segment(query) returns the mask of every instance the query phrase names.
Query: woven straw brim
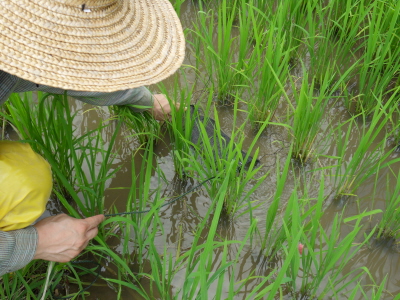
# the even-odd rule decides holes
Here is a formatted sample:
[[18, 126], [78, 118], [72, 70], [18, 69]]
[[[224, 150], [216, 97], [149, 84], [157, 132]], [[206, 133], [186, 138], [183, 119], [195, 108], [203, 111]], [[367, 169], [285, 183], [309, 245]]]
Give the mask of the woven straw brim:
[[169, 0], [52, 0], [0, 0], [0, 31], [2, 36], [0, 42], [0, 69], [22, 78], [36, 83], [70, 90], [108, 92], [127, 89], [156, 83], [166, 78], [176, 71], [182, 63], [184, 57], [185, 43], [181, 24]]

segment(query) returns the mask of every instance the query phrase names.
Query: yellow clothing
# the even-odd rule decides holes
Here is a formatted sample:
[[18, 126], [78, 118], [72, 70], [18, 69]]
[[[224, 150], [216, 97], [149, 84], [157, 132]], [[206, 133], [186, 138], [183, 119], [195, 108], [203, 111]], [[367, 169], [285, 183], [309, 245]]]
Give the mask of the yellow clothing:
[[46, 160], [32, 150], [29, 144], [19, 142], [7, 141], [0, 141], [0, 231], [9, 231], [24, 228], [30, 225], [39, 217], [43, 214], [52, 189], [52, 176], [50, 166]]

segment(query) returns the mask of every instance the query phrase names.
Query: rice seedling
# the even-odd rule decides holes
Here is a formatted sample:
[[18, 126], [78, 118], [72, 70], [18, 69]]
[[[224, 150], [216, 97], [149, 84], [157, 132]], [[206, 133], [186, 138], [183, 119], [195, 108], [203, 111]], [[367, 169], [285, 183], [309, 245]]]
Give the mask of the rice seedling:
[[304, 50], [301, 46], [306, 35], [305, 29], [307, 25], [306, 11], [308, 3], [312, 6], [314, 6], [316, 2], [314, 0], [310, 2], [290, 0], [291, 1], [277, 1], [277, 11], [281, 10], [282, 13], [280, 18], [282, 23], [278, 28], [285, 33], [288, 38], [287, 49], [290, 53], [290, 64], [295, 65], [298, 59], [304, 55]]
[[[221, 188], [211, 204], [204, 219], [199, 225], [198, 232], [204, 230], [207, 222], [213, 213], [208, 230], [208, 234], [205, 239], [204, 243], [200, 244], [200, 235], [196, 235], [193, 242], [193, 245], [189, 251], [180, 256], [177, 260], [177, 266], [185, 263], [185, 280], [182, 286], [177, 293], [175, 298], [184, 299], [209, 299], [210, 295], [210, 286], [216, 282], [217, 288], [214, 295], [217, 299], [223, 296], [223, 287], [228, 269], [233, 270], [239, 258], [239, 256], [250, 237], [255, 227], [257, 222], [253, 219], [246, 235], [242, 241], [225, 241], [219, 242], [215, 241], [216, 229], [220, 219], [220, 216], [223, 210], [223, 204], [229, 184], [229, 179], [227, 176], [222, 183]], [[235, 244], [239, 245], [235, 260], [230, 262], [227, 258], [227, 247]], [[222, 256], [220, 264], [216, 269], [214, 266], [215, 256], [215, 252], [218, 248], [222, 248]], [[227, 294], [234, 297], [235, 289], [233, 274], [229, 277], [232, 280], [228, 286]]]
[[314, 79], [311, 80], [311, 84], [309, 84], [308, 74], [305, 71], [303, 74], [302, 83], [299, 91], [297, 91], [294, 81], [292, 80], [293, 95], [295, 99], [296, 105], [293, 116], [293, 123], [292, 127], [293, 133], [293, 157], [303, 163], [307, 163], [307, 162], [315, 148], [316, 139], [320, 130], [320, 125], [322, 121], [326, 107], [328, 103], [327, 98], [325, 93], [327, 86], [326, 84], [322, 85], [318, 97], [314, 98]]
[[[70, 182], [74, 182], [72, 161], [72, 157], [75, 153], [80, 151], [78, 145], [87, 137], [92, 133], [90, 132], [83, 136], [74, 138], [73, 133], [74, 130], [72, 121], [76, 114], [71, 115], [68, 104], [67, 97], [56, 95], [44, 94], [39, 92], [37, 105], [33, 100], [33, 93], [25, 93], [22, 99], [19, 94], [12, 94], [9, 101], [5, 105], [8, 111], [5, 117], [19, 134], [20, 139], [30, 142], [33, 149], [39, 153], [44, 154], [44, 149], [51, 153], [54, 160], [58, 162], [63, 174], [67, 177]], [[62, 184], [56, 179], [54, 184], [62, 190], [63, 188]], [[71, 151], [69, 145], [76, 145]], [[66, 194], [68, 192], [64, 190], [62, 192]]]
[[[198, 21], [194, 23], [192, 32], [200, 42], [194, 42], [193, 44], [196, 55], [196, 59], [201, 61], [206, 69], [207, 76], [211, 77], [212, 88], [216, 93], [216, 99], [224, 104], [229, 104], [232, 100], [235, 93], [238, 87], [246, 84], [245, 71], [241, 70], [246, 66], [243, 60], [250, 41], [245, 36], [249, 36], [249, 32], [242, 30], [240, 39], [239, 52], [242, 55], [237, 59], [233, 49], [236, 49], [236, 44], [237, 36], [234, 32], [234, 22], [236, 18], [236, 9], [238, 4], [237, 0], [230, 2], [223, 0], [217, 8], [217, 17], [212, 9], [207, 12], [202, 11], [202, 5], [200, 5], [201, 10], [198, 14]], [[242, 20], [247, 22], [247, 18]], [[213, 39], [216, 35], [216, 41]]]
[[[135, 170], [134, 160], [132, 158], [132, 183], [129, 188], [129, 193], [126, 205], [126, 212], [139, 211], [147, 213], [133, 214], [123, 217], [116, 216], [109, 219], [105, 224], [117, 222], [121, 231], [124, 235], [122, 253], [124, 260], [128, 263], [132, 261], [138, 262], [140, 272], [142, 272], [143, 262], [146, 257], [147, 248], [154, 242], [153, 231], [158, 232], [162, 227], [158, 215], [158, 209], [165, 199], [161, 198], [160, 189], [161, 183], [160, 181], [163, 177], [159, 168], [156, 169], [158, 184], [153, 191], [151, 185], [152, 173], [155, 167], [153, 162], [154, 156], [153, 145], [151, 143], [146, 146], [142, 155], [142, 161], [138, 175]], [[132, 253], [132, 248], [135, 250]]]
[[42, 287], [44, 284], [46, 276], [46, 262], [42, 261], [32, 261], [26, 266], [22, 269], [8, 274], [3, 275], [0, 280], [0, 295], [1, 299], [7, 300], [16, 299], [39, 299], [40, 295], [44, 292], [48, 295], [50, 295], [50, 291], [42, 291]]
[[[255, 178], [261, 166], [257, 166], [257, 158], [258, 150], [256, 150], [253, 158], [250, 158], [250, 154], [254, 146], [256, 141], [267, 124], [265, 123], [256, 136], [250, 146], [247, 153], [244, 158], [241, 150], [243, 146], [244, 139], [243, 130], [244, 122], [238, 129], [234, 128], [229, 141], [226, 140], [222, 134], [216, 109], [214, 111], [215, 123], [212, 130], [210, 130], [206, 112], [204, 121], [197, 120], [196, 124], [199, 136], [198, 141], [199, 145], [194, 145], [192, 154], [184, 156], [180, 156], [180, 152], [176, 154], [182, 162], [188, 165], [187, 172], [193, 175], [198, 176], [200, 181], [213, 177], [212, 186], [207, 190], [212, 200], [218, 194], [222, 182], [229, 177], [229, 184], [224, 203], [224, 212], [231, 215], [247, 206], [251, 209], [248, 200], [253, 192], [265, 179], [266, 175]], [[236, 124], [238, 106], [238, 101], [236, 99], [234, 109], [234, 117], [233, 124]], [[250, 190], [247, 190], [247, 185], [250, 181], [254, 182]]]
[[399, 211], [400, 203], [400, 177], [397, 173], [397, 182], [393, 190], [389, 185], [389, 178], [387, 178], [387, 184], [386, 191], [387, 189], [386, 198], [386, 206], [384, 211], [382, 215], [382, 218], [377, 227], [376, 239], [384, 239], [395, 240], [400, 238], [400, 209]]
[[146, 143], [150, 141], [156, 141], [159, 136], [160, 132], [160, 125], [148, 112], [138, 113], [134, 113], [126, 106], [111, 106], [110, 110], [113, 114], [115, 118], [122, 122], [129, 128], [134, 131], [131, 135], [138, 139], [141, 144]]
[[[191, 113], [190, 106], [194, 91], [195, 85], [193, 85], [190, 89], [186, 82], [185, 88], [182, 88], [177, 80], [175, 79], [172, 93], [168, 93], [167, 89], [164, 85], [160, 85], [160, 88], [163, 93], [167, 95], [168, 100], [172, 103], [172, 99], [180, 103], [178, 110], [176, 106], [172, 105], [171, 116], [170, 120], [167, 122], [169, 134], [173, 141], [173, 151], [172, 151], [174, 162], [175, 171], [181, 180], [187, 176], [185, 172], [188, 164], [178, 158], [190, 155], [191, 139], [193, 128], [195, 122]], [[210, 90], [207, 103], [211, 104], [213, 96], [213, 92]]]
[[[283, 4], [278, 6], [275, 14], [269, 18], [259, 10], [258, 14], [263, 17], [262, 21], [266, 25], [258, 27], [254, 25], [253, 34], [255, 42], [254, 49], [251, 58], [252, 61], [258, 63], [251, 66], [253, 67], [256, 80], [252, 89], [255, 91], [248, 102], [249, 118], [253, 128], [257, 130], [261, 127], [263, 123], [272, 119], [279, 104], [279, 102], [285, 91], [281, 88], [285, 85], [289, 72], [289, 63], [291, 51], [288, 46], [289, 41], [291, 37], [289, 32], [279, 30], [285, 21], [288, 7]], [[257, 22], [254, 15], [253, 15], [253, 23]]]
[[353, 196], [357, 188], [368, 178], [377, 172], [381, 169], [390, 165], [399, 159], [394, 159], [387, 162], [384, 161], [389, 158], [394, 149], [385, 152], [384, 150], [386, 139], [378, 140], [378, 136], [388, 121], [390, 116], [394, 109], [391, 103], [396, 97], [394, 93], [384, 106], [382, 103], [382, 98], [376, 98], [376, 106], [370, 123], [366, 126], [366, 120], [363, 116], [364, 125], [361, 129], [361, 137], [358, 146], [349, 161], [345, 162], [346, 150], [349, 144], [352, 127], [354, 124], [354, 117], [350, 119], [350, 125], [343, 136], [341, 136], [344, 123], [339, 125], [335, 130], [338, 134], [337, 143], [337, 148], [338, 166], [334, 174], [335, 180], [335, 185], [338, 189], [337, 194], [344, 196]]
[[[106, 181], [117, 171], [108, 172], [113, 159], [112, 152], [113, 143], [120, 127], [118, 125], [107, 150], [103, 150], [104, 142], [100, 131], [106, 126], [102, 125], [97, 129], [92, 130], [79, 137], [74, 136], [74, 125], [73, 121], [76, 114], [71, 114], [66, 96], [54, 95], [38, 93], [38, 106], [33, 103], [32, 94], [26, 92], [23, 101], [18, 94], [14, 94], [6, 105], [10, 113], [6, 117], [16, 129], [22, 139], [30, 143], [32, 147], [46, 159], [52, 166], [57, 165], [58, 174], [53, 172], [54, 176], [55, 188], [59, 193], [73, 198], [72, 194], [78, 191], [82, 193], [84, 199], [77, 203], [82, 212], [86, 216], [94, 215], [96, 211], [103, 211], [102, 195]], [[67, 190], [65, 184], [67, 180], [75, 190]], [[97, 160], [100, 156], [102, 160], [101, 166], [97, 166]], [[90, 198], [97, 199], [97, 203], [91, 202]]]
[[[33, 105], [30, 93], [26, 94], [24, 100], [20, 99], [18, 95], [14, 95], [13, 102], [8, 104], [10, 115], [5, 116], [19, 131], [23, 137], [33, 145], [51, 165], [55, 180], [58, 184], [54, 186], [54, 192], [67, 211], [73, 216], [78, 218], [82, 215], [89, 216], [104, 212], [104, 192], [106, 188], [106, 183], [118, 169], [112, 170], [113, 150], [115, 139], [119, 131], [120, 125], [117, 125], [107, 145], [103, 140], [101, 131], [111, 124], [102, 125], [97, 129], [93, 130], [79, 138], [73, 136], [74, 129], [73, 124], [74, 115], [70, 114], [67, 98], [63, 96], [55, 96], [51, 101], [45, 102], [50, 95], [45, 95], [39, 99], [39, 105]], [[114, 264], [121, 270], [125, 270], [124, 277], [130, 281], [137, 276], [130, 271], [129, 265], [118, 256], [106, 243], [106, 239], [113, 235], [111, 231], [114, 227], [106, 230], [106, 226], [110, 221], [105, 221], [95, 240], [102, 246], [89, 246], [82, 255], [93, 253], [99, 260], [111, 257]], [[111, 221], [127, 222], [129, 218], [121, 218], [117, 220], [111, 218]], [[115, 281], [121, 285], [124, 281]], [[80, 282], [78, 274], [76, 282]], [[141, 287], [135, 287], [139, 292]], [[75, 204], [70, 204], [72, 199]], [[108, 279], [111, 283], [114, 279]], [[64, 153], [65, 157], [60, 158]], [[144, 221], [145, 226], [149, 225]], [[60, 120], [60, 124], [55, 123]], [[68, 199], [64, 197], [68, 194]], [[53, 111], [54, 115], [49, 113]]]
[[395, 300], [399, 300], [400, 298], [400, 294], [392, 294], [389, 292], [385, 290], [385, 284], [386, 286], [388, 276], [384, 277], [380, 284], [375, 283], [375, 282], [372, 276], [369, 272], [367, 272], [369, 276], [369, 277], [373, 283], [372, 288], [369, 288], [366, 292], [364, 287], [359, 282], [356, 287], [352, 292], [350, 295], [349, 300], [352, 300], [359, 299], [359, 295], [356, 294], [360, 291], [360, 292], [363, 298], [361, 299], [372, 300], [378, 300], [383, 299], [387, 295], [391, 299]]
[[[292, 279], [288, 283], [292, 297], [299, 299], [323, 299], [331, 293], [337, 294], [344, 289], [360, 278], [365, 272], [364, 268], [354, 270], [343, 275], [343, 271], [345, 267], [359, 250], [360, 248], [364, 246], [374, 233], [370, 232], [365, 238], [363, 242], [355, 245], [354, 241], [363, 228], [361, 223], [362, 218], [378, 212], [378, 211], [367, 212], [343, 221], [348, 223], [352, 220], [357, 220], [352, 230], [345, 237], [341, 237], [341, 229], [342, 217], [336, 213], [329, 230], [324, 229], [321, 223], [324, 214], [322, 210], [324, 199], [324, 178], [322, 175], [320, 183], [320, 188], [318, 198], [315, 204], [307, 212], [309, 218], [309, 222], [304, 222], [303, 218], [293, 216], [291, 226], [285, 226], [286, 237], [289, 242], [290, 238], [302, 230], [299, 246], [299, 255], [294, 256], [287, 272], [287, 276]], [[299, 210], [294, 206], [293, 212]]]
[[372, 114], [376, 104], [375, 96], [387, 94], [389, 84], [399, 71], [400, 67], [400, 38], [396, 33], [400, 11], [400, 3], [398, 2], [392, 14], [387, 15], [386, 3], [382, 1], [376, 1], [371, 4], [371, 12], [368, 16], [368, 27], [365, 31], [365, 44], [360, 45], [360, 49], [365, 47], [362, 64], [359, 71], [359, 83], [360, 95], [355, 104], [356, 113], [363, 111], [367, 114]]
[[[121, 289], [121, 286], [127, 286], [145, 296], [145, 294], [137, 279], [144, 275], [136, 274], [131, 271], [128, 246], [130, 236], [131, 228], [140, 229], [137, 237], [139, 253], [143, 253], [145, 245], [149, 243], [147, 239], [147, 232], [143, 234], [143, 225], [147, 230], [149, 225], [148, 219], [154, 219], [154, 212], [157, 208], [155, 205], [145, 217], [146, 221], [140, 222], [127, 217], [118, 216], [109, 218], [101, 224], [98, 235], [95, 238], [96, 244], [89, 245], [81, 255], [94, 257], [96, 262], [103, 263], [112, 263], [118, 271], [118, 279], [110, 278], [101, 278], [111, 284], [117, 284]], [[59, 200], [72, 216], [79, 218], [81, 213], [86, 216], [90, 216], [104, 211], [104, 196], [105, 188], [104, 183], [116, 170], [111, 170], [109, 157], [111, 156], [111, 150], [116, 136], [111, 138], [109, 146], [102, 152], [100, 167], [94, 168], [93, 166], [97, 164], [99, 159], [95, 153], [98, 148], [106, 148], [103, 146], [86, 145], [82, 155], [88, 166], [89, 172], [82, 171], [86, 167], [79, 163], [80, 159], [74, 158], [73, 161], [74, 173], [77, 178], [77, 185], [84, 188], [80, 189], [78, 194], [75, 189], [63, 174], [57, 163], [48, 151], [44, 151], [44, 157], [48, 160], [52, 167], [53, 172], [70, 194], [79, 211], [71, 205], [63, 195], [55, 190]], [[123, 245], [123, 259], [107, 244], [107, 240], [111, 237], [115, 236], [115, 230], [119, 227], [122, 231], [125, 238]], [[131, 210], [134, 205], [144, 205], [143, 201], [139, 201], [138, 204], [132, 204], [132, 198], [129, 199], [127, 205]], [[96, 138], [88, 141], [93, 143], [97, 142], [101, 134], [97, 134]], [[136, 190], [133, 188], [130, 195], [136, 194]], [[149, 171], [145, 171], [144, 176], [149, 177]], [[147, 147], [152, 147], [153, 143], [149, 143]], [[77, 283], [81, 282], [78, 275]], [[150, 170], [153, 166], [149, 164]], [[147, 193], [142, 194], [147, 197]], [[86, 203], [84, 206], [82, 202]]]
[[364, 29], [360, 27], [365, 19], [366, 14], [369, 10], [369, 6], [370, 0], [349, 0], [345, 1], [335, 0], [333, 1], [328, 1], [327, 8], [329, 12], [327, 20], [327, 26], [331, 27], [332, 31], [332, 38], [345, 39], [349, 41], [348, 37], [352, 36], [356, 37], [359, 31]]
[[[303, 164], [307, 163], [317, 149], [317, 145], [322, 140], [318, 140], [318, 136], [325, 135], [321, 130], [322, 124], [328, 105], [331, 105], [329, 99], [336, 99], [341, 98], [334, 93], [343, 83], [353, 69], [349, 69], [336, 80], [334, 80], [335, 74], [332, 69], [328, 68], [325, 72], [324, 76], [318, 79], [314, 76], [310, 81], [308, 73], [303, 64], [303, 76], [301, 80], [300, 88], [298, 89], [294, 80], [290, 77], [291, 84], [296, 107], [293, 110], [293, 120], [290, 129], [290, 133], [293, 137], [293, 157]], [[282, 126], [289, 127], [285, 124], [278, 124]], [[315, 87], [318, 86], [318, 91]]]
[[[278, 213], [280, 208], [281, 201], [281, 197], [283, 193], [285, 186], [289, 170], [290, 162], [290, 158], [289, 155], [286, 159], [284, 167], [281, 172], [280, 167], [279, 161], [277, 162], [276, 171], [276, 189], [274, 197], [270, 205], [266, 214], [265, 221], [265, 233], [261, 243], [261, 248], [266, 250], [266, 256], [273, 256], [280, 249], [284, 239], [281, 234], [282, 230], [277, 228], [278, 224], [277, 224], [279, 217]], [[289, 223], [285, 218], [283, 221]], [[268, 245], [269, 249], [266, 249]]]

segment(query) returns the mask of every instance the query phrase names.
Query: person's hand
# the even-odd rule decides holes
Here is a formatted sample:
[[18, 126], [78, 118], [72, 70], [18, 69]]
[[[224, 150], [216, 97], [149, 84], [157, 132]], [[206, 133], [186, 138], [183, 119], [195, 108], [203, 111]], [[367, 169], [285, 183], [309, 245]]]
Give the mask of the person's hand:
[[77, 219], [70, 217], [65, 214], [61, 214], [55, 216], [49, 217], [42, 220], [35, 224], [38, 234], [38, 243], [36, 253], [33, 259], [41, 259], [49, 261], [62, 262], [68, 262], [79, 254], [87, 245], [89, 241], [97, 235], [98, 231], [97, 226], [105, 219], [104, 215], [98, 215], [84, 219]]
[[[154, 96], [153, 94], [154, 102], [152, 109], [150, 109], [150, 112], [156, 120], [163, 121], [167, 119], [170, 115], [171, 111], [171, 108], [169, 103], [165, 95], [163, 94], [155, 94]], [[179, 103], [175, 103], [176, 108], [179, 108]]]

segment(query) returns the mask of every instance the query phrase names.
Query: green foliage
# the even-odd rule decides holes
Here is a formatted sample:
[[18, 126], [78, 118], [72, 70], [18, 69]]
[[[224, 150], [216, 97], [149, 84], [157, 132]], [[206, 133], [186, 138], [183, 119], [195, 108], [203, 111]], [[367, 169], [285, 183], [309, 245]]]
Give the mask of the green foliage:
[[381, 220], [377, 226], [377, 232], [376, 237], [379, 239], [387, 239], [396, 240], [400, 238], [400, 209], [399, 211], [400, 203], [400, 177], [397, 173], [397, 183], [394, 188], [394, 189], [389, 186], [389, 181], [387, 181], [387, 185], [386, 202], [386, 206], [382, 216]]
[[[132, 151], [131, 168], [132, 181], [127, 186], [114, 189], [128, 189], [124, 211], [148, 211], [142, 214], [112, 216], [101, 224], [98, 235], [80, 257], [93, 259], [103, 267], [99, 281], [114, 290], [116, 299], [122, 299], [124, 290], [133, 291], [143, 299], [328, 299], [341, 299], [344, 292], [349, 299], [399, 299], [399, 295], [390, 295], [388, 280], [393, 273], [383, 278], [361, 263], [348, 272], [357, 251], [367, 251], [366, 243], [372, 238], [395, 240], [399, 238], [399, 175], [394, 171], [397, 181], [392, 185], [388, 178], [385, 209], [375, 231], [362, 226], [366, 218], [381, 212], [373, 207], [343, 220], [343, 212], [326, 211], [332, 194], [341, 197], [357, 195], [358, 190], [389, 167], [394, 168], [399, 159], [392, 148], [386, 147], [386, 138], [398, 132], [398, 114], [400, 55], [400, 2], [391, 0], [302, 1], [292, 0], [246, 0], [194, 1], [177, 0], [172, 2], [178, 14], [188, 16], [184, 9], [195, 8], [196, 16], [185, 32], [190, 51], [185, 63], [190, 64], [171, 81], [160, 84], [159, 89], [168, 96], [170, 103], [181, 102], [179, 109], [172, 105], [171, 119], [166, 122], [172, 142], [165, 142], [161, 126], [146, 113], [133, 115], [128, 107], [111, 107], [112, 117], [99, 123], [95, 129], [78, 132], [76, 123], [79, 113], [71, 110], [67, 97], [39, 93], [13, 94], [1, 111], [1, 138], [7, 138], [5, 122], [9, 122], [23, 140], [28, 142], [51, 163], [55, 181], [54, 192], [66, 213], [79, 218], [107, 211], [118, 212], [116, 207], [105, 207], [105, 192], [111, 179], [119, 170], [116, 158], [120, 146], [117, 142], [122, 128], [139, 142]], [[53, 284], [74, 285], [75, 291], [84, 289], [95, 269], [68, 263], [55, 265], [52, 270], [43, 262], [34, 261], [21, 270], [3, 276], [0, 281], [0, 299], [39, 299], [44, 293], [49, 299], [51, 290], [45, 288], [46, 276]], [[169, 149], [174, 165], [174, 173], [184, 185], [192, 177], [199, 181], [216, 177], [202, 188], [205, 199], [202, 214], [193, 207], [194, 217], [178, 224], [176, 244], [172, 245], [167, 236], [171, 222], [165, 222], [165, 215], [176, 218], [176, 209], [169, 207], [166, 214], [160, 208], [166, 201], [163, 191], [168, 181], [155, 149], [160, 145]], [[225, 219], [233, 229], [240, 222], [241, 232], [231, 236], [222, 230]], [[269, 165], [256, 165], [256, 158], [260, 155], [276, 162]], [[219, 104], [225, 104], [230, 118], [222, 120]], [[300, 169], [292, 165], [292, 156], [304, 163]], [[257, 250], [263, 262], [249, 262]], [[221, 126], [228, 126], [230, 141], [221, 132]], [[208, 128], [210, 118], [216, 119], [211, 134]], [[193, 129], [199, 133], [198, 142], [193, 142]], [[90, 289], [81, 296], [71, 293], [72, 297], [89, 297]], [[273, 150], [277, 144], [289, 146]], [[307, 182], [304, 189], [301, 181], [304, 177]], [[181, 246], [186, 239], [190, 247]], [[365, 286], [365, 278], [373, 284]], [[299, 244], [305, 247], [299, 254]], [[364, 204], [359, 198], [358, 208]]]
[[[337, 151], [336, 155], [338, 159], [338, 166], [334, 174], [335, 180], [335, 184], [338, 190], [337, 195], [352, 196], [359, 186], [367, 179], [381, 169], [394, 163], [400, 159], [393, 159], [388, 162], [384, 161], [389, 158], [394, 149], [389, 150], [385, 154], [384, 150], [386, 139], [379, 139], [378, 135], [387, 123], [389, 119], [389, 115], [393, 112], [394, 108], [391, 103], [397, 95], [393, 94], [391, 98], [387, 103], [383, 105], [381, 98], [376, 98], [376, 102], [374, 114], [367, 127], [365, 114], [362, 117], [363, 125], [359, 143], [352, 157], [346, 160], [346, 150], [349, 146], [350, 141], [354, 124], [354, 117], [349, 120], [349, 125], [346, 130], [344, 129], [345, 123], [339, 125], [335, 130], [337, 133]], [[342, 136], [342, 132], [346, 133]]]

